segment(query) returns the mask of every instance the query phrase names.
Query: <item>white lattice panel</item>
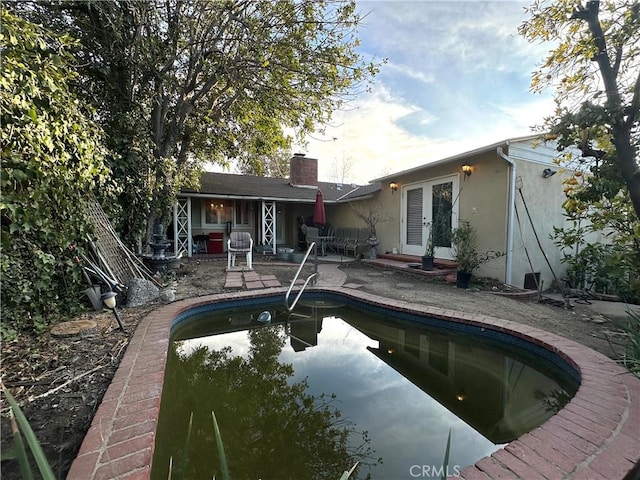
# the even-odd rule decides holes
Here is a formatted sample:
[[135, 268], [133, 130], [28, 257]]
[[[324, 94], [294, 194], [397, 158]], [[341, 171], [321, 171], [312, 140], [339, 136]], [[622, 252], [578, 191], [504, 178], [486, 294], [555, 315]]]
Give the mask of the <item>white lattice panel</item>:
[[174, 228], [175, 236], [174, 241], [176, 246], [175, 250], [176, 254], [185, 250], [190, 258], [192, 254], [191, 215], [191, 197], [185, 198], [178, 198], [174, 206]]
[[264, 248], [264, 253], [276, 254], [276, 203], [271, 201], [262, 201], [262, 236]]

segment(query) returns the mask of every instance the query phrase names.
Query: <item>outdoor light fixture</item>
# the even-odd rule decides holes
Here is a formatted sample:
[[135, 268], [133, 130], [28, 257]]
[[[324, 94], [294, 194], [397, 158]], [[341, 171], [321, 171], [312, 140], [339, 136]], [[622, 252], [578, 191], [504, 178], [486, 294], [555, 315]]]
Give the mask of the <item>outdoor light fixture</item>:
[[113, 311], [120, 329], [121, 331], [125, 332], [125, 330], [122, 323], [116, 308], [116, 299], [117, 295], [114, 291], [110, 291], [102, 294], [101, 299], [106, 308]]
[[461, 168], [465, 175], [465, 177], [470, 176], [472, 173], [472, 166], [466, 163], [464, 164], [463, 164]]
[[549, 168], [545, 168], [543, 171], [542, 176], [544, 178], [548, 178], [552, 176], [557, 173], [556, 171]]
[[393, 195], [393, 192], [397, 191], [398, 187], [398, 183], [394, 181], [391, 181], [389, 185]]

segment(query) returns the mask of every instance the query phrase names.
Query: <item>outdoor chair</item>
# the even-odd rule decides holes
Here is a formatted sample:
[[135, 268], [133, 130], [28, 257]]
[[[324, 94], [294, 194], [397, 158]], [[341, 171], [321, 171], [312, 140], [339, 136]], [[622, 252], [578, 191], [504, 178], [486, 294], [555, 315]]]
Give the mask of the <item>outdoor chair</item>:
[[343, 251], [345, 255], [349, 255], [349, 251], [352, 251], [354, 256], [356, 256], [356, 254], [358, 243], [358, 237], [359, 229], [356, 227], [346, 227], [345, 230], [345, 237], [341, 246]]
[[327, 248], [336, 253], [340, 254], [341, 249], [344, 236], [344, 227], [338, 227], [333, 233], [333, 238], [327, 242]]
[[228, 255], [228, 270], [235, 266], [236, 260], [236, 255], [241, 254], [246, 254], [247, 269], [252, 269], [252, 253], [253, 241], [249, 232], [231, 232], [228, 241], [227, 251]]

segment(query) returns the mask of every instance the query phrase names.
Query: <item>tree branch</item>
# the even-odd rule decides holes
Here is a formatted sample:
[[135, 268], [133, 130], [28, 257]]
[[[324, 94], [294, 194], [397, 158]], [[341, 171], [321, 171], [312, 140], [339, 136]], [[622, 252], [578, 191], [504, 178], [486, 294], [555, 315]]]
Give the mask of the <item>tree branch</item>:
[[631, 102], [625, 114], [627, 114], [627, 118], [625, 122], [625, 128], [631, 129], [634, 123], [634, 122], [638, 121], [638, 117], [640, 113], [640, 72], [636, 79], [633, 92], [633, 97]]

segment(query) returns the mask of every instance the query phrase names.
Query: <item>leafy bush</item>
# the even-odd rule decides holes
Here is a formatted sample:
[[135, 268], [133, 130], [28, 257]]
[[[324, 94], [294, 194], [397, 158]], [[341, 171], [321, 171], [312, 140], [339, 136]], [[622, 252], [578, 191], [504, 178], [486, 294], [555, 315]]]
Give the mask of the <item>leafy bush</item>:
[[567, 275], [569, 284], [574, 288], [585, 289], [598, 293], [617, 295], [627, 302], [634, 303], [640, 302], [640, 278], [636, 269], [633, 252], [621, 244], [607, 245], [599, 243], [592, 243], [584, 246], [577, 254], [565, 255], [563, 261], [569, 265]]
[[452, 242], [455, 259], [458, 265], [458, 271], [463, 272], [472, 273], [485, 263], [505, 255], [506, 253], [490, 250], [480, 254], [477, 250], [477, 233], [474, 227], [467, 221], [461, 220], [457, 228], [452, 231]]
[[1, 145], [2, 168], [0, 182], [3, 195], [0, 203], [2, 259], [0, 263], [3, 321], [17, 328], [44, 328], [56, 315], [69, 313], [78, 307], [81, 276], [74, 262], [76, 242], [82, 241], [90, 231], [85, 206], [86, 198], [99, 187], [104, 195], [110, 192], [104, 158], [107, 152], [102, 146], [103, 133], [87, 116], [80, 101], [69, 92], [68, 85], [75, 76], [69, 51], [75, 44], [69, 37], [54, 35], [42, 27], [16, 17], [3, 7], [1, 11], [1, 38], [3, 46], [2, 76], [0, 81]]
[[634, 312], [630, 310], [628, 312], [628, 322], [621, 326], [627, 335], [627, 338], [625, 344], [625, 352], [623, 360], [624, 365], [636, 376], [640, 378], [640, 314]]

